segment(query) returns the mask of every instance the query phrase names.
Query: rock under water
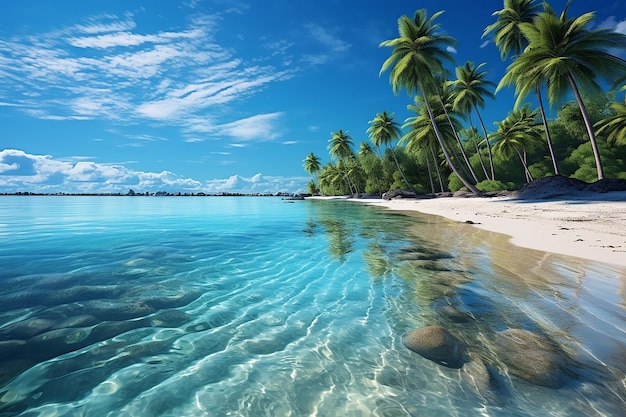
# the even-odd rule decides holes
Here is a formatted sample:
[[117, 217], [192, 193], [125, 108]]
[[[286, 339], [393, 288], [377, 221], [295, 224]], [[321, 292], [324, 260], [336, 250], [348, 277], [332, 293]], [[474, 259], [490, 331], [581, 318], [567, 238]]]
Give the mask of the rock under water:
[[463, 342], [458, 339], [442, 326], [427, 326], [429, 327], [418, 328], [410, 331], [405, 334], [402, 339], [404, 345], [409, 349], [432, 361], [447, 367], [454, 368], [458, 368], [462, 367], [465, 360], [465, 346]]

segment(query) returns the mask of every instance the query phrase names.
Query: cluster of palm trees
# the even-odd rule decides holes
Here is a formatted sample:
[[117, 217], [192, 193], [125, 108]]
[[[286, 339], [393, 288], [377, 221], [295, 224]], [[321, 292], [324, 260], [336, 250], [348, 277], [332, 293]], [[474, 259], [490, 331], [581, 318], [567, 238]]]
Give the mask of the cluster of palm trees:
[[[414, 172], [417, 165], [426, 168], [431, 189], [434, 193], [437, 179], [441, 188], [456, 189], [463, 187], [474, 193], [487, 186], [493, 186], [498, 178], [494, 154], [504, 161], [514, 157], [519, 159], [525, 181], [533, 181], [533, 174], [527, 156], [547, 147], [553, 175], [560, 175], [559, 160], [555, 153], [550, 122], [547, 118], [542, 95], [546, 96], [551, 107], [572, 94], [585, 127], [586, 141], [590, 143], [598, 180], [605, 177], [597, 133], [608, 146], [626, 146], [626, 103], [614, 103], [594, 125], [581, 91], [602, 91], [600, 81], [616, 90], [626, 82], [626, 61], [610, 52], [626, 48], [626, 36], [608, 29], [588, 29], [595, 15], [589, 12], [574, 18], [568, 16], [570, 1], [559, 15], [546, 1], [540, 4], [533, 0], [504, 0], [503, 9], [493, 13], [497, 20], [484, 30], [484, 36], [492, 36], [503, 60], [510, 60], [505, 75], [497, 85], [486, 78], [485, 63], [477, 65], [469, 61], [455, 69], [456, 80], [449, 80], [446, 65], [455, 63], [449, 49], [457, 43], [454, 38], [441, 33], [437, 20], [442, 11], [429, 16], [424, 8], [416, 11], [413, 18], [401, 16], [398, 21], [399, 37], [381, 42], [380, 46], [392, 49], [390, 55], [381, 66], [380, 74], [387, 72], [394, 94], [404, 90], [415, 100], [408, 108], [416, 113], [401, 126], [386, 112], [377, 114], [366, 131], [377, 153], [365, 141], [356, 156], [353, 151], [351, 138], [343, 129], [332, 133], [328, 145], [330, 157], [337, 162], [322, 167], [319, 158], [311, 152], [304, 161], [304, 169], [311, 174], [317, 174], [317, 182], [310, 181], [309, 191], [327, 194], [369, 192], [394, 188], [406, 188], [424, 192], [426, 188]], [[494, 99], [497, 92], [506, 86], [514, 86], [517, 98], [515, 107], [503, 121], [496, 122], [497, 130], [489, 134], [480, 112], [487, 98]], [[530, 93], [536, 97], [539, 107], [536, 111], [523, 102]], [[471, 123], [473, 113], [477, 117], [481, 132]], [[463, 121], [469, 121], [469, 127], [464, 127]]]

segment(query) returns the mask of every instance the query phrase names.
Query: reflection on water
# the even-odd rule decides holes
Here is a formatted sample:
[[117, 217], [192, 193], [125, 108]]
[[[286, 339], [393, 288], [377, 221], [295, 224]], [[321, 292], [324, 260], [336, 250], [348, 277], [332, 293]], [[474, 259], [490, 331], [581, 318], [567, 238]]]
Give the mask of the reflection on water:
[[[229, 415], [256, 416], [363, 415], [386, 416], [612, 416], [626, 413], [625, 270], [611, 266], [509, 246], [507, 237], [430, 216], [390, 212], [345, 201], [302, 201], [287, 205], [276, 199], [143, 199], [53, 199], [0, 199], [0, 260], [0, 416], [216, 416]], [[461, 345], [463, 363], [456, 367], [444, 367], [405, 348], [402, 337], [409, 331], [430, 326], [445, 328]], [[52, 200], [58, 207], [41, 207]]]

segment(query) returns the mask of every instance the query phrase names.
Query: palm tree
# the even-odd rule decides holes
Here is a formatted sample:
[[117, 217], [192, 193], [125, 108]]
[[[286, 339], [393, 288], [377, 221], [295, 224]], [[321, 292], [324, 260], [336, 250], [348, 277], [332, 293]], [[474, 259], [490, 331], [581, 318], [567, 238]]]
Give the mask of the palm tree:
[[350, 157], [354, 156], [352, 148], [353, 143], [351, 137], [341, 129], [336, 132], [331, 132], [331, 137], [328, 142], [328, 147], [331, 157], [338, 160], [344, 160]]
[[[398, 124], [391, 115], [385, 111], [382, 113], [377, 113], [374, 119], [369, 122], [370, 126], [366, 131], [372, 142], [377, 148], [382, 159], [381, 146], [387, 146], [397, 139], [403, 134]], [[414, 189], [407, 179], [398, 161], [393, 147], [389, 147], [397, 167], [406, 185], [411, 189]]]
[[460, 137], [459, 130], [461, 130], [461, 124], [457, 117], [461, 115], [454, 107], [454, 91], [451, 82], [447, 81], [444, 79], [440, 79], [439, 88], [437, 92], [437, 97], [438, 101], [437, 105], [432, 105], [433, 113], [437, 112], [436, 108], [440, 108], [451, 127], [453, 135], [459, 150], [465, 162], [465, 166], [460, 167], [471, 176], [475, 183], [479, 183], [478, 178], [475, 173]]
[[[400, 142], [407, 142], [406, 149], [410, 152], [417, 153], [424, 152], [429, 170], [429, 175], [432, 175], [429, 164], [428, 153], [431, 154], [440, 182], [442, 177], [436, 155], [434, 149], [439, 147], [439, 142], [436, 136], [431, 117], [429, 115], [426, 104], [417, 96], [415, 100], [416, 105], [408, 105], [407, 108], [417, 114], [406, 119], [405, 124], [401, 127], [409, 129], [405, 135], [400, 140]], [[449, 122], [444, 112], [440, 110], [434, 119], [444, 143], [454, 141], [453, 125]], [[444, 186], [441, 184], [442, 192]]]
[[[527, 47], [528, 42], [520, 28], [520, 23], [532, 23], [538, 12], [539, 5], [535, 4], [535, 0], [504, 0], [504, 8], [492, 14], [498, 16], [497, 21], [493, 24], [488, 26], [483, 33], [483, 37], [489, 33], [494, 32], [494, 42], [499, 49], [503, 60], [511, 53], [516, 58]], [[547, 143], [553, 165], [555, 175], [559, 175], [559, 170], [557, 160], [554, 151], [550, 132], [541, 93], [541, 84], [534, 85], [534, 91], [538, 99], [540, 109]], [[520, 80], [518, 82], [524, 83], [524, 81]]]
[[361, 142], [359, 148], [358, 155], [362, 157], [363, 157], [374, 154], [374, 152], [371, 146], [368, 142]]
[[478, 143], [477, 138], [482, 138], [478, 132], [476, 127], [471, 125], [470, 121], [470, 127], [462, 131], [466, 138], [471, 141], [474, 145], [476, 153], [478, 159], [486, 179], [489, 178]]
[[492, 16], [498, 16], [496, 22], [488, 26], [485, 29], [482, 36], [484, 37], [490, 33], [494, 32], [494, 43], [499, 48], [502, 60], [504, 60], [511, 54], [516, 57], [524, 50], [527, 45], [527, 41], [519, 26], [522, 23], [531, 23], [537, 14], [539, 5], [535, 4], [535, 0], [504, 0], [504, 8], [493, 13]]
[[[609, 106], [614, 113], [606, 118], [596, 123], [594, 127], [598, 127], [597, 134], [606, 134], [608, 144], [626, 145], [626, 95], [623, 102], [625, 103], [615, 102]], [[622, 90], [626, 90], [625, 86]]]
[[331, 157], [338, 160], [340, 168], [344, 168], [343, 171], [351, 193], [358, 193], [358, 190], [353, 191], [353, 185], [350, 179], [345, 163], [347, 159], [354, 157], [354, 153], [352, 149], [352, 140], [348, 133], [341, 129], [336, 132], [331, 132], [331, 137], [328, 142], [328, 147]]
[[321, 167], [321, 163], [319, 157], [317, 156], [312, 152], [311, 153], [307, 155], [307, 156], [303, 162], [303, 166], [307, 173], [311, 175], [313, 175], [320, 171]]
[[[311, 175], [315, 175], [320, 171], [321, 167], [321, 163], [319, 158], [312, 152], [306, 156], [303, 162], [303, 166], [307, 173]], [[312, 180], [310, 181], [314, 184], [308, 186], [309, 190], [315, 186], [315, 182]], [[319, 178], [318, 181], [319, 184]]]
[[492, 138], [496, 140], [494, 147], [494, 151], [504, 159], [509, 159], [513, 154], [517, 154], [524, 169], [526, 177], [526, 181], [529, 182], [533, 180], [532, 174], [530, 173], [526, 159], [526, 155], [528, 151], [534, 151], [540, 140], [540, 128], [537, 122], [537, 111], [531, 111], [529, 106], [525, 104], [522, 108], [513, 110], [502, 122], [495, 122], [498, 128], [496, 132], [492, 134]]
[[[445, 74], [443, 61], [453, 62], [453, 57], [447, 48], [453, 46], [456, 42], [451, 36], [436, 34], [440, 25], [433, 22], [444, 12], [438, 12], [429, 18], [425, 9], [416, 10], [413, 20], [404, 14], [398, 20], [399, 38], [383, 41], [379, 46], [393, 48], [390, 56], [384, 62], [380, 70], [380, 74], [390, 69], [389, 77], [392, 88], [396, 95], [403, 87], [410, 95], [419, 92], [423, 97], [428, 97], [429, 93], [433, 91], [437, 76]], [[450, 167], [467, 188], [474, 193], [479, 193], [478, 189], [462, 175], [452, 161], [434, 119], [430, 105], [425, 99], [426, 106], [439, 144]]]
[[524, 51], [509, 67], [499, 86], [516, 83], [517, 105], [531, 91], [546, 81], [549, 103], [553, 104], [564, 97], [571, 90], [581, 111], [594, 154], [598, 179], [604, 179], [603, 168], [596, 139], [586, 107], [582, 99], [579, 86], [599, 90], [598, 77], [603, 78], [611, 82], [626, 72], [626, 61], [609, 53], [610, 49], [626, 49], [626, 36], [608, 29], [589, 30], [585, 28], [595, 17], [595, 13], [588, 13], [576, 18], [568, 18], [567, 13], [570, 4], [569, 0], [564, 10], [559, 16], [547, 3], [543, 3], [544, 11], [536, 16], [532, 23], [520, 23], [520, 29], [528, 41], [528, 45]]
[[473, 62], [467, 61], [464, 66], [460, 66], [456, 68], [456, 73], [457, 79], [451, 83], [455, 87], [453, 104], [455, 109], [468, 115], [474, 109], [480, 122], [486, 141], [490, 166], [491, 180], [495, 180], [495, 172], [492, 153], [487, 131], [483, 120], [479, 111], [479, 107], [484, 107], [485, 103], [484, 97], [495, 98], [494, 94], [489, 90], [495, 86], [494, 82], [485, 79], [487, 72], [479, 70], [487, 63], [482, 63], [475, 67]]

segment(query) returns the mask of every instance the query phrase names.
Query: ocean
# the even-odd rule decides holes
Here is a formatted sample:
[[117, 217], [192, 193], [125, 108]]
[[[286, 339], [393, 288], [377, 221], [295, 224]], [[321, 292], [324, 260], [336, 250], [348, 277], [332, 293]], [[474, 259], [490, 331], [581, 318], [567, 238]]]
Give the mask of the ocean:
[[[277, 197], [158, 197], [0, 196], [0, 416], [143, 416], [617, 416], [626, 415], [626, 271], [620, 267], [510, 246], [506, 237], [433, 216], [394, 212], [348, 201], [326, 200], [284, 201]], [[406, 348], [402, 338], [413, 329], [441, 326], [460, 341], [465, 359], [459, 364], [430, 360]]]

